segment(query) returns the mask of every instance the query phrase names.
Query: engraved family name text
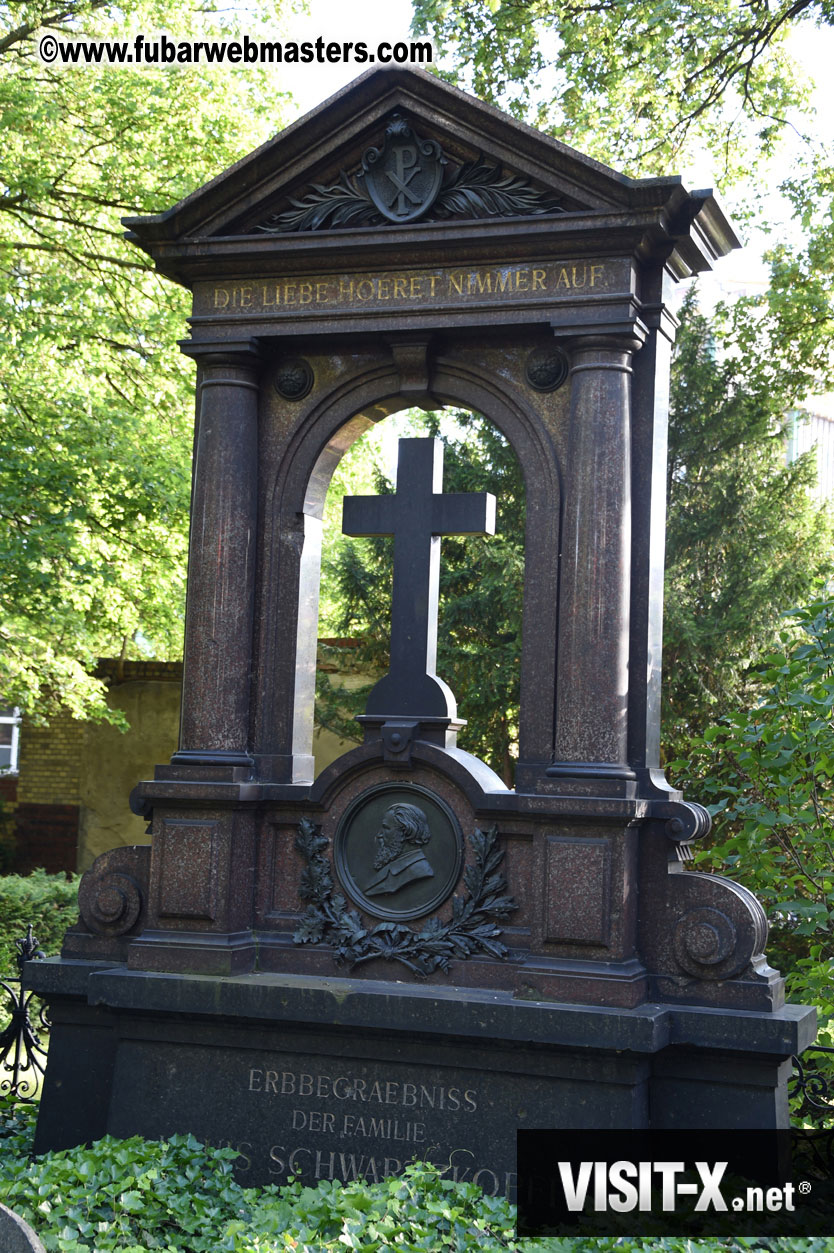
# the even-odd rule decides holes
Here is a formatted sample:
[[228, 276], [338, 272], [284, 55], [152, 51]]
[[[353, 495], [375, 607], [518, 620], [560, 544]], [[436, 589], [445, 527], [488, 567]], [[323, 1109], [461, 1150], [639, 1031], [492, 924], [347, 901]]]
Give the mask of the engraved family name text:
[[[373, 1181], [400, 1172], [407, 1162], [419, 1159], [435, 1162], [442, 1174], [458, 1180], [473, 1180], [489, 1194], [514, 1196], [515, 1174], [493, 1170], [477, 1161], [478, 1154], [470, 1139], [477, 1134], [477, 1121], [467, 1119], [483, 1105], [477, 1089], [438, 1082], [418, 1082], [358, 1076], [347, 1073], [261, 1067], [248, 1067], [242, 1078], [258, 1107], [267, 1101], [274, 1138], [267, 1149], [269, 1174], [281, 1177], [288, 1172], [310, 1181], [365, 1178]], [[456, 1115], [452, 1143], [444, 1148], [448, 1135], [444, 1115]], [[236, 1146], [248, 1162], [254, 1150], [251, 1143]]]
[[[269, 1152], [270, 1173], [284, 1177], [287, 1173], [312, 1181], [337, 1179], [343, 1183], [360, 1178], [372, 1182], [400, 1173], [406, 1161], [398, 1157], [298, 1147], [289, 1150], [282, 1145], [274, 1145]], [[475, 1164], [461, 1165], [439, 1160], [436, 1164], [441, 1175], [456, 1182], [473, 1182], [489, 1196], [501, 1194], [514, 1201], [517, 1178], [516, 1172], [498, 1171]]]

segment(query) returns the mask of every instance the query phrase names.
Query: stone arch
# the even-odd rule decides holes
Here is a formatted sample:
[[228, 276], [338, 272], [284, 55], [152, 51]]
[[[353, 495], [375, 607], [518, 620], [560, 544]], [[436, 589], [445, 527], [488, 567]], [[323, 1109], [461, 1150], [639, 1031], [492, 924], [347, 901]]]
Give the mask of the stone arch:
[[[253, 747], [261, 775], [291, 782], [310, 777], [316, 655], [316, 631], [321, 553], [321, 519], [327, 487], [336, 465], [355, 439], [374, 423], [415, 403], [394, 361], [366, 368], [320, 395], [295, 427], [274, 478], [265, 493], [261, 590], [262, 602], [280, 606], [279, 612], [256, 614], [263, 626], [255, 638], [255, 673], [262, 675], [258, 691], [253, 692]], [[520, 763], [547, 765], [553, 755], [559, 560], [562, 517], [561, 472], [556, 447], [528, 395], [493, 371], [472, 368], [446, 354], [435, 358], [430, 394], [439, 407], [449, 405], [476, 410], [495, 424], [511, 445], [519, 461], [526, 488], [525, 565], [521, 678]]]

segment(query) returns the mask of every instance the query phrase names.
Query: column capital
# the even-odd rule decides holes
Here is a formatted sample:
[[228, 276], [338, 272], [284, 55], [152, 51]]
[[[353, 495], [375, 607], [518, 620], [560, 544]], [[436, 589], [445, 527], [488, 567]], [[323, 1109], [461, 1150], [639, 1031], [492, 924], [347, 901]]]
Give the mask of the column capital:
[[585, 352], [597, 352], [602, 363], [606, 354], [633, 354], [641, 348], [647, 339], [649, 332], [642, 322], [637, 321], [631, 325], [578, 334], [565, 333], [559, 328], [553, 328], [554, 337], [574, 361], [579, 354]]
[[254, 339], [228, 340], [229, 341], [182, 339], [179, 343], [180, 350], [204, 367], [227, 366], [255, 368], [260, 363], [261, 355], [259, 342]]

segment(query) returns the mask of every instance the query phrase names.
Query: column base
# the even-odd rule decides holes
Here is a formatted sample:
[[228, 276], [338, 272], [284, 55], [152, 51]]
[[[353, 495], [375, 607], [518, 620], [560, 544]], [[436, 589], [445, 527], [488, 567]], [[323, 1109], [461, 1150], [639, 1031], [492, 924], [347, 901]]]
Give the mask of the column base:
[[127, 955], [127, 966], [129, 970], [176, 974], [231, 975], [248, 973], [255, 968], [257, 948], [252, 932], [218, 933], [160, 930], [145, 931], [129, 945]]
[[224, 751], [180, 750], [172, 756], [170, 765], [157, 766], [155, 770], [155, 778], [161, 780], [189, 780], [235, 782], [247, 781], [254, 776], [255, 762], [253, 756], [243, 752]]
[[628, 765], [618, 763], [557, 761], [551, 763], [544, 772], [544, 779], [539, 780], [538, 792], [556, 792], [563, 795], [583, 795], [632, 797], [636, 795], [637, 775]]

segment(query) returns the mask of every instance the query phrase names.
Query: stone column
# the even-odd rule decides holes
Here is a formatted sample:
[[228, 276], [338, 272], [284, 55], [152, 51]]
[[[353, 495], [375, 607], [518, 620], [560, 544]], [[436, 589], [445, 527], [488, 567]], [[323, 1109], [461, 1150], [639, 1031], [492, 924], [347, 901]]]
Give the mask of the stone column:
[[180, 746], [171, 764], [204, 768], [250, 770], [254, 763], [249, 751], [249, 723], [257, 532], [257, 485], [258, 353], [252, 340], [212, 345], [186, 343], [182, 350], [197, 359], [201, 373], [190, 539]]
[[631, 537], [630, 390], [631, 356], [640, 341], [626, 336], [588, 336], [571, 343], [571, 389], [569, 461], [567, 465], [560, 583], [556, 712], [555, 761], [546, 773], [551, 777], [609, 779], [633, 778], [627, 762], [627, 718]]

